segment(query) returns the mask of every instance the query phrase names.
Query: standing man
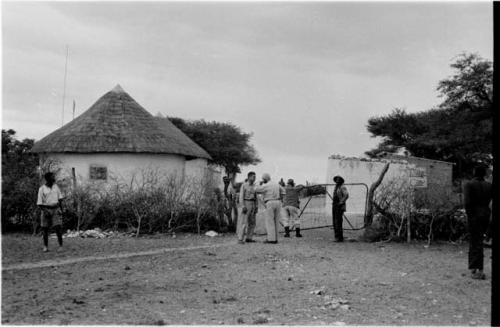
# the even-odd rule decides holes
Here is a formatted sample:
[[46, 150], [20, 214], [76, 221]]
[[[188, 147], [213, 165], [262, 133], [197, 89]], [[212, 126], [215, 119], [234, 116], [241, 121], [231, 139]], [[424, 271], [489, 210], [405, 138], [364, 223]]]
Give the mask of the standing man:
[[285, 192], [284, 188], [277, 183], [271, 182], [271, 176], [267, 173], [262, 175], [262, 180], [259, 186], [256, 186], [255, 191], [258, 194], [262, 194], [266, 209], [270, 211], [266, 217], [266, 222], [267, 240], [263, 243], [269, 243], [274, 244], [278, 243], [277, 239], [278, 237], [279, 221], [281, 213], [281, 200]]
[[474, 170], [474, 179], [465, 183], [463, 189], [464, 205], [468, 220], [469, 238], [469, 267], [472, 279], [485, 279], [485, 275], [483, 271], [483, 263], [484, 259], [483, 250], [483, 241], [484, 235], [488, 227], [491, 212], [489, 206], [492, 196], [492, 187], [491, 183], [485, 181], [485, 177], [487, 171], [485, 166], [477, 166]]
[[346, 210], [346, 202], [349, 196], [346, 186], [342, 184], [344, 184], [344, 179], [340, 176], [336, 176], [332, 179], [336, 184], [334, 190], [332, 205], [332, 213], [334, 232], [335, 242], [343, 242], [343, 229], [342, 225], [343, 219], [343, 215]]
[[62, 195], [60, 189], [55, 183], [55, 177], [53, 173], [49, 172], [44, 175], [46, 183], [39, 188], [37, 201], [37, 205], [41, 210], [41, 226], [43, 233], [43, 241], [44, 243], [43, 252], [48, 252], [48, 239], [50, 227], [53, 227], [56, 231], [59, 247], [62, 247], [63, 243], [62, 236], [62, 218], [61, 214], [62, 210]]
[[[238, 238], [238, 243], [243, 244], [246, 242], [255, 242], [253, 239], [253, 235], [256, 223], [256, 215], [258, 207], [257, 204], [257, 199], [255, 189], [255, 182], [256, 176], [255, 172], [249, 172], [247, 176], [247, 180], [241, 185], [239, 198], [239, 202], [242, 206], [242, 215], [239, 217], [238, 222], [237, 234]], [[244, 240], [245, 233], [247, 238]]]
[[223, 176], [224, 188], [224, 193], [226, 201], [225, 202], [225, 213], [228, 219], [228, 223], [231, 230], [237, 230], [237, 224], [238, 214], [236, 202], [236, 193], [234, 182], [234, 174], [231, 174], [231, 176]]
[[300, 224], [299, 215], [300, 207], [299, 196], [299, 192], [305, 187], [301, 186], [295, 187], [294, 181], [293, 179], [289, 179], [285, 188], [285, 194], [283, 204], [284, 209], [286, 214], [284, 221], [285, 233], [284, 237], [290, 237], [290, 228], [295, 227], [296, 237], [303, 237], [300, 233]]

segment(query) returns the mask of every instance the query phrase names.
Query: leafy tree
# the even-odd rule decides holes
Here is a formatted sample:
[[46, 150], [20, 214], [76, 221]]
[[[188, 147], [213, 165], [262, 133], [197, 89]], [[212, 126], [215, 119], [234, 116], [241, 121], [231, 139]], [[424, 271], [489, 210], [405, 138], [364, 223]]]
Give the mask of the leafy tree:
[[472, 166], [479, 161], [490, 164], [492, 159], [492, 73], [492, 62], [482, 58], [476, 54], [461, 54], [451, 66], [455, 71], [454, 75], [439, 82], [437, 89], [444, 100], [438, 107], [430, 110], [414, 113], [407, 113], [404, 109], [396, 108], [389, 115], [378, 117], [373, 117], [368, 120], [367, 129], [374, 137], [378, 136], [383, 138], [377, 148], [366, 152], [370, 157], [375, 157], [382, 152], [395, 152], [401, 148], [405, 148], [411, 155], [432, 159], [449, 161], [456, 163], [454, 170], [455, 177], [463, 177], [470, 174]]
[[36, 211], [36, 196], [40, 182], [37, 171], [38, 157], [30, 152], [34, 143], [34, 139], [25, 139], [21, 141], [17, 140], [15, 136], [16, 132], [12, 129], [6, 130], [2, 129], [2, 205], [1, 209], [2, 219], [2, 232], [11, 227], [11, 219], [15, 219], [15, 224], [26, 229], [31, 227], [33, 215]]
[[258, 164], [260, 160], [255, 149], [250, 143], [252, 133], [245, 133], [238, 127], [230, 123], [210, 122], [203, 120], [198, 120], [190, 121], [174, 117], [169, 117], [170, 121], [210, 154], [214, 163], [223, 166], [228, 174], [240, 173], [240, 166], [254, 164]]

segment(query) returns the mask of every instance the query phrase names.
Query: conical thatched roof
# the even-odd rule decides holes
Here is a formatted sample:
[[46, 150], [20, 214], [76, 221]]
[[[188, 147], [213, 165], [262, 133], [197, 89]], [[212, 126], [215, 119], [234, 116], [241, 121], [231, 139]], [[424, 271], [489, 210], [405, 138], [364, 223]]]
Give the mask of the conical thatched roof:
[[93, 105], [89, 109], [72, 121], [35, 143], [32, 152], [41, 153], [114, 153], [118, 152], [137, 153], [177, 154], [192, 157], [211, 159], [208, 153], [177, 128], [167, 119], [159, 119], [154, 117], [140, 105], [118, 85], [114, 89], [104, 95]]

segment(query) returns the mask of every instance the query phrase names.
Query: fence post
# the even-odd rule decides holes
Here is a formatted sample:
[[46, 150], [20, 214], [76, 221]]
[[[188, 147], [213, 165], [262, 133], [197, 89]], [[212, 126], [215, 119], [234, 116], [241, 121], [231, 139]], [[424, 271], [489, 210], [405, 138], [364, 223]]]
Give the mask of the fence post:
[[75, 169], [76, 168], [72, 167], [72, 174], [73, 188], [76, 188], [77, 184], [76, 186], [76, 176]]
[[407, 213], [407, 242], [410, 243], [411, 239], [411, 235], [410, 222], [411, 214]]

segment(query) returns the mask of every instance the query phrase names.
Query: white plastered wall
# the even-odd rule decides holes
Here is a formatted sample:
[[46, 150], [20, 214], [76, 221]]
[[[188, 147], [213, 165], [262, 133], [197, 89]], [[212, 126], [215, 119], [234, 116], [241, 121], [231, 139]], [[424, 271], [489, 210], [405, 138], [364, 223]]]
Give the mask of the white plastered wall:
[[[327, 169], [326, 183], [331, 184], [334, 176], [339, 175], [343, 177], [346, 184], [359, 183], [366, 184], [369, 188], [379, 177], [387, 161], [379, 160], [362, 160], [358, 158], [328, 158]], [[359, 214], [364, 214], [366, 199], [366, 187], [354, 185], [346, 185], [349, 192], [349, 198], [347, 202], [347, 209], [346, 213]], [[403, 161], [391, 161], [389, 168], [383, 180], [382, 184], [387, 183], [394, 179], [405, 180], [409, 180], [410, 169], [416, 166]], [[333, 201], [328, 197], [325, 205], [330, 208]], [[332, 195], [333, 186], [327, 189]]]
[[50, 154], [43, 158], [55, 161], [62, 169], [59, 178], [71, 178], [71, 170], [75, 167], [75, 173], [78, 183], [89, 182], [90, 168], [91, 165], [97, 165], [107, 167], [108, 175], [108, 182], [115, 180], [129, 183], [133, 177], [136, 179], [141, 177], [145, 171], [156, 171], [164, 176], [169, 175], [183, 176], [185, 167], [185, 158], [179, 155], [165, 154], [152, 154], [142, 153], [134, 154], [132, 153], [74, 154], [57, 153], [59, 154]]

